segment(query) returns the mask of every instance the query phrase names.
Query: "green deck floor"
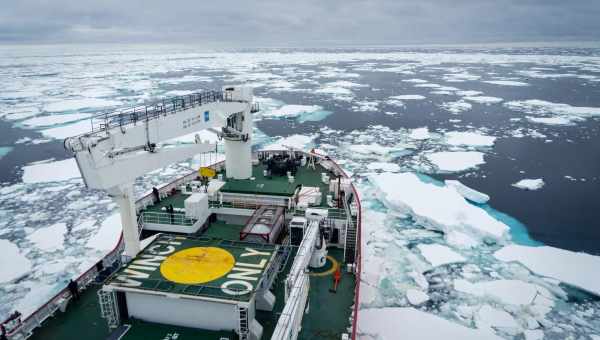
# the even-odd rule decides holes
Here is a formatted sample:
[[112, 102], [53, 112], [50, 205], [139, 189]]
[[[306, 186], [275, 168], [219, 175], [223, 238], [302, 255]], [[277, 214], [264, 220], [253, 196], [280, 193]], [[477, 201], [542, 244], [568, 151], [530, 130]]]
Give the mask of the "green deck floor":
[[57, 311], [54, 316], [48, 319], [44, 322], [43, 327], [35, 329], [30, 339], [35, 340], [65, 340], [81, 338], [84, 334], [86, 340], [105, 340], [109, 334], [108, 328], [105, 320], [100, 317], [100, 309], [97, 298], [97, 292], [101, 286], [92, 284], [88, 289], [83, 292], [79, 300], [71, 300], [65, 313]]
[[229, 224], [219, 221], [210, 224], [209, 228], [201, 232], [199, 236], [211, 238], [219, 238], [229, 240], [239, 240], [241, 231], [244, 227], [244, 225]]
[[253, 176], [256, 180], [243, 180], [227, 179], [226, 183], [220, 190], [224, 192], [258, 194], [288, 196], [292, 195], [297, 186], [301, 184], [305, 186], [324, 186], [321, 180], [321, 172], [328, 172], [318, 164], [314, 170], [303, 167], [299, 167], [296, 174], [294, 183], [289, 183], [287, 176], [277, 176], [265, 177], [263, 171], [267, 168], [263, 164], [253, 165]]
[[125, 323], [131, 326], [131, 327], [124, 336], [119, 339], [125, 340], [217, 340], [222, 339], [237, 340], [239, 337], [235, 332], [202, 330], [190, 328], [167, 325], [163, 324], [152, 323], [131, 319]]

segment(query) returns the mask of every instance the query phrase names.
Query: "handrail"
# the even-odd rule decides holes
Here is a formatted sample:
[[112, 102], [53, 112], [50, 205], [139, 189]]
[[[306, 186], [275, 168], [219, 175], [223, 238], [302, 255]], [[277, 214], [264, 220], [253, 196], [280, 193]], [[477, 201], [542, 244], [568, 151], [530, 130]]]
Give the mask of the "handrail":
[[197, 220], [187, 217], [181, 213], [171, 213], [151, 211], [145, 211], [140, 214], [142, 223], [154, 223], [161, 224], [192, 226]]
[[107, 130], [113, 127], [121, 127], [139, 122], [143, 122], [159, 118], [160, 116], [164, 116], [175, 113], [205, 104], [221, 101], [233, 101], [230, 96], [223, 91], [209, 90], [182, 96], [167, 98], [150, 105], [136, 106], [128, 109], [98, 114], [92, 117], [92, 129], [91, 133]]
[[[11, 340], [16, 339], [27, 338], [35, 328], [39, 326], [45, 319], [53, 314], [56, 310], [60, 308], [60, 302], [66, 300], [70, 299], [72, 295], [68, 287], [66, 287], [28, 316], [18, 325], [14, 328], [8, 331], [7, 338]], [[94, 265], [74, 280], [80, 289], [86, 287], [89, 283], [95, 279], [99, 272], [96, 265]], [[104, 265], [113, 263], [119, 257], [124, 245], [122, 233], [116, 245], [101, 261]], [[8, 323], [6, 319], [2, 324]]]

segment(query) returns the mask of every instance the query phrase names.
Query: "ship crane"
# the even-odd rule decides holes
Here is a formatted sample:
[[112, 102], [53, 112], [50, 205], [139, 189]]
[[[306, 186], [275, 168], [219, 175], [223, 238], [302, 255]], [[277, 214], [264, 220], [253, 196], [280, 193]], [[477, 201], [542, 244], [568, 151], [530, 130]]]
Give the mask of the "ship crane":
[[237, 86], [228, 86], [219, 91], [210, 91], [177, 98], [150, 106], [130, 110], [126, 112], [108, 114], [93, 118], [91, 132], [81, 135], [65, 139], [65, 148], [74, 154], [85, 184], [87, 188], [106, 191], [117, 203], [120, 210], [126, 257], [134, 258], [140, 250], [133, 186], [135, 179], [152, 171], [190, 158], [196, 154], [216, 151], [216, 143], [202, 142], [196, 134], [195, 144], [175, 146], [161, 144], [166, 141], [208, 129], [221, 129], [218, 136], [224, 140], [226, 159], [226, 177], [237, 179], [249, 179], [252, 175], [251, 149], [252, 131], [252, 119], [251, 114], [254, 110], [252, 90], [250, 87]]

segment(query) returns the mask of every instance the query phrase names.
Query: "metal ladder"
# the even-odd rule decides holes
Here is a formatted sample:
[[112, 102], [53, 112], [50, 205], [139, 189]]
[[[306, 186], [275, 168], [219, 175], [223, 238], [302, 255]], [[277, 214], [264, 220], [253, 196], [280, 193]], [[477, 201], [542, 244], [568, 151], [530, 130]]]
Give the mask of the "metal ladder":
[[248, 313], [248, 309], [245, 307], [238, 306], [237, 309], [238, 309], [239, 321], [239, 339], [242, 340], [248, 340], [249, 326]]
[[116, 302], [115, 295], [113, 291], [107, 291], [100, 289], [97, 293], [99, 301], [101, 313], [102, 318], [106, 319], [109, 329], [114, 329], [118, 327], [120, 322], [119, 314]]
[[356, 230], [355, 223], [350, 219], [347, 223], [346, 233], [345, 237], [344, 260], [345, 263], [354, 263], [355, 259], [356, 245]]

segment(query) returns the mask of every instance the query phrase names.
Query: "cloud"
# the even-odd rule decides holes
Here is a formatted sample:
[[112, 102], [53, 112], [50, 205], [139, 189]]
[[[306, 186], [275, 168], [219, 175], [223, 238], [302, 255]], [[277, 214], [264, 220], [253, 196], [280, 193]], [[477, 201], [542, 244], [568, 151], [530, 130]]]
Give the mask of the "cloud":
[[9, 42], [187, 42], [247, 46], [286, 45], [369, 44], [454, 43], [560, 40], [598, 40], [600, 33], [600, 2], [596, 0], [562, 1], [552, 0], [301, 0], [222, 1], [188, 0], [173, 1], [145, 0], [106, 0], [102, 1], [80, 0], [21, 0], [5, 2], [0, 13], [0, 41]]

